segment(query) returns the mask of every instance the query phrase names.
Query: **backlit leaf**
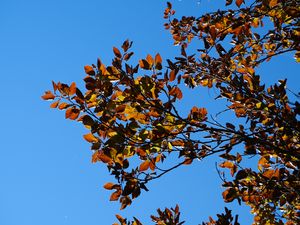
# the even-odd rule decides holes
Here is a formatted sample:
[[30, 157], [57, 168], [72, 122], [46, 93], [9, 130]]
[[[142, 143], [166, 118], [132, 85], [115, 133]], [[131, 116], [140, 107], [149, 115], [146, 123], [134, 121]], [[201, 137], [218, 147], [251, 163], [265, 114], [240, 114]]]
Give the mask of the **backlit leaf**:
[[55, 96], [51, 91], [46, 91], [44, 95], [41, 97], [45, 100], [52, 100], [56, 97]]
[[67, 118], [73, 120], [77, 119], [80, 113], [80, 110], [74, 107], [70, 108], [68, 108], [65, 113], [65, 118]]
[[72, 82], [69, 88], [69, 95], [71, 96], [75, 94], [76, 92], [76, 83], [74, 82]]
[[240, 5], [245, 1], [243, 0], [236, 0], [236, 4], [238, 7], [242, 6]]
[[114, 47], [113, 46], [113, 51], [116, 57], [121, 58], [122, 56], [122, 55], [118, 48]]
[[83, 136], [85, 140], [92, 143], [97, 142], [98, 142], [98, 140], [93, 134], [89, 133]]
[[146, 171], [149, 167], [150, 163], [147, 159], [145, 162], [144, 160], [144, 162], [140, 164], [139, 169], [140, 172]]
[[87, 64], [84, 68], [86, 74], [91, 75], [95, 75], [95, 71], [94, 71], [93, 67], [92, 67], [88, 65]]

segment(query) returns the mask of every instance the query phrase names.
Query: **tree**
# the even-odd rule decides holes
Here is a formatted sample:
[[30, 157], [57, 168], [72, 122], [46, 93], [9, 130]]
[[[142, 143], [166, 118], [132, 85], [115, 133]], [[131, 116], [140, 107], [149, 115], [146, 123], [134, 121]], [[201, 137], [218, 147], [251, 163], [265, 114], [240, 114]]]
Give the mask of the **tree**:
[[[90, 132], [83, 137], [90, 144], [93, 151], [92, 162], [100, 162], [106, 164], [110, 172], [116, 179], [115, 183], [105, 183], [104, 188], [112, 191], [110, 201], [120, 201], [121, 210], [128, 206], [140, 195], [142, 190], [148, 191], [146, 184], [183, 165], [194, 163], [195, 159], [202, 159], [216, 154], [223, 160], [218, 169], [224, 188], [223, 197], [225, 202], [237, 201], [249, 205], [254, 216], [254, 224], [300, 224], [300, 128], [299, 117], [300, 113], [299, 94], [287, 90], [285, 78], [268, 87], [261, 83], [260, 78], [256, 71], [258, 66], [282, 54], [293, 53], [296, 61], [300, 63], [300, 2], [296, 0], [258, 0], [254, 1], [226, 0], [226, 9], [202, 15], [198, 18], [185, 16], [180, 19], [173, 18], [175, 13], [169, 2], [163, 15], [166, 20], [164, 27], [170, 31], [175, 44], [181, 46], [180, 56], [172, 60], [167, 59], [165, 64], [159, 53], [154, 56], [149, 55], [134, 65], [130, 64], [132, 42], [126, 40], [120, 49], [113, 47], [114, 57], [111, 65], [105, 66], [99, 58], [96, 64], [88, 65], [84, 68], [87, 75], [84, 79], [86, 90], [84, 94], [76, 86], [74, 82], [70, 85], [53, 82], [54, 92], [46, 91], [42, 98], [46, 100], [55, 100], [50, 107], [65, 110], [65, 117], [82, 123]], [[235, 123], [223, 123], [210, 117], [206, 108], [194, 106], [186, 117], [181, 113], [177, 105], [183, 97], [185, 89], [193, 89], [196, 93], [198, 86], [217, 89], [216, 101], [220, 98], [226, 99], [227, 103], [219, 112], [232, 111], [236, 118]], [[182, 224], [179, 217], [179, 206], [172, 209], [158, 210], [158, 216], [150, 216], [156, 224]], [[239, 224], [237, 215], [234, 219], [227, 207], [224, 213], [204, 224], [211, 225]], [[254, 155], [257, 160], [257, 168], [244, 168], [241, 163]], [[180, 158], [170, 168], [164, 168], [163, 162], [175, 153]], [[117, 215], [120, 225], [143, 224], [136, 218], [131, 222]], [[199, 49], [188, 49], [190, 43], [198, 41]], [[132, 160], [139, 161], [139, 166], [133, 165]], [[227, 169], [230, 175], [225, 176], [224, 169]], [[190, 56], [187, 51], [193, 52]]]

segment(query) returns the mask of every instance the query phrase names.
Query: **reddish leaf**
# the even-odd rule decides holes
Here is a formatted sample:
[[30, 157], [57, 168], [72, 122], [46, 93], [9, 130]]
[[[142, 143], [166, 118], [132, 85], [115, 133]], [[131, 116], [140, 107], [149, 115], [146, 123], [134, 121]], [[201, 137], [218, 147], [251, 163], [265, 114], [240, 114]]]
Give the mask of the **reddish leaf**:
[[80, 113], [80, 110], [74, 107], [73, 108], [69, 108], [66, 110], [65, 117], [66, 118], [73, 120], [77, 119]]
[[174, 81], [176, 77], [176, 73], [175, 70], [171, 70], [169, 75], [170, 79], [169, 80], [170, 82]]
[[57, 107], [61, 110], [66, 109], [66, 108], [70, 106], [70, 105], [64, 102], [62, 103]]
[[245, 1], [243, 0], [236, 0], [236, 4], [238, 7], [242, 6], [240, 5]]
[[46, 91], [44, 95], [41, 97], [45, 100], [52, 100], [56, 97], [55, 96], [51, 91]]
[[115, 185], [114, 183], [109, 182], [107, 183], [103, 186], [103, 187], [108, 190], [110, 190], [114, 189]]
[[71, 96], [75, 94], [76, 92], [76, 83], [74, 82], [73, 81], [69, 88], [69, 95]]
[[121, 58], [122, 56], [122, 55], [118, 48], [114, 47], [113, 46], [113, 51], [116, 57]]
[[121, 194], [121, 190], [118, 190], [113, 193], [112, 194], [110, 197], [110, 201], [117, 201], [119, 198]]
[[147, 160], [145, 161], [144, 162], [140, 164], [139, 169], [140, 172], [146, 171], [149, 167], [150, 166], [150, 162]]
[[60, 101], [55, 101], [57, 102], [53, 102], [50, 106], [50, 108], [56, 108], [58, 106], [59, 102]]

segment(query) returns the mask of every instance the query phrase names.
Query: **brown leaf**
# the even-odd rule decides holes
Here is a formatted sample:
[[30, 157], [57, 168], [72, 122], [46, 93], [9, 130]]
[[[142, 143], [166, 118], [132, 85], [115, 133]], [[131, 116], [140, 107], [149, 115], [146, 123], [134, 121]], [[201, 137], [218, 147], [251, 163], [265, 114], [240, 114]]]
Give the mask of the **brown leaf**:
[[113, 51], [116, 57], [121, 58], [122, 56], [122, 55], [118, 48], [114, 47], [113, 46]]
[[169, 80], [170, 82], [174, 81], [176, 77], [176, 73], [175, 70], [171, 70], [169, 75], [170, 79]]
[[55, 96], [51, 91], [46, 91], [44, 95], [43, 94], [42, 99], [47, 100], [52, 100], [56, 97]]
[[139, 66], [143, 69], [147, 70], [150, 69], [150, 65], [149, 64], [146, 60], [142, 59], [140, 60], [139, 61]]

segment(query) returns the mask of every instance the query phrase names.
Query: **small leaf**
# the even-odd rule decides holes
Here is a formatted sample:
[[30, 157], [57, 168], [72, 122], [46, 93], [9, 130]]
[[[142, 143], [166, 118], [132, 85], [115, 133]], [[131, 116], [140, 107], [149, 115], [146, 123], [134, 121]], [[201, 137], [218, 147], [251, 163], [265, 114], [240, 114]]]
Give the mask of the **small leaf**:
[[122, 56], [122, 55], [118, 48], [114, 47], [113, 46], [113, 51], [116, 57], [121, 58]]
[[171, 82], [175, 80], [176, 76], [176, 74], [175, 70], [171, 70], [170, 74], [169, 75], [170, 79], [168, 80]]
[[112, 193], [112, 195], [110, 197], [110, 201], [117, 201], [119, 198], [121, 194], [121, 190], [117, 190], [116, 192]]
[[240, 5], [245, 1], [243, 0], [236, 0], [236, 4], [238, 7], [242, 6]]
[[109, 182], [107, 183], [103, 186], [103, 187], [108, 190], [110, 190], [114, 189], [115, 185], [114, 183]]
[[150, 166], [150, 162], [147, 160], [145, 161], [144, 162], [140, 164], [139, 169], [140, 172], [146, 171], [149, 167]]
[[95, 71], [94, 71], [93, 67], [92, 67], [88, 65], [87, 64], [84, 68], [86, 74], [91, 75], [95, 75]]
[[56, 97], [55, 96], [51, 91], [46, 91], [44, 95], [41, 97], [45, 100], [52, 100]]
[[83, 136], [85, 140], [91, 143], [98, 142], [98, 140], [93, 134], [89, 133]]
[[66, 118], [73, 120], [77, 119], [80, 113], [80, 110], [74, 107], [70, 108], [69, 108], [66, 110], [65, 117]]
[[151, 55], [149, 53], [146, 58], [147, 61], [151, 68], [151, 66], [152, 66], [154, 61]]
[[59, 102], [60, 101], [55, 101], [57, 102], [53, 102], [50, 106], [50, 108], [56, 108], [58, 106]]
[[68, 104], [64, 102], [62, 103], [57, 107], [61, 110], [65, 109], [70, 106], [68, 105], [70, 104]]
[[219, 165], [219, 166], [223, 168], [229, 168], [230, 169], [234, 167], [234, 163], [230, 161], [226, 161], [222, 163]]
[[69, 88], [69, 95], [71, 96], [75, 94], [76, 92], [76, 83], [74, 82], [73, 81]]

